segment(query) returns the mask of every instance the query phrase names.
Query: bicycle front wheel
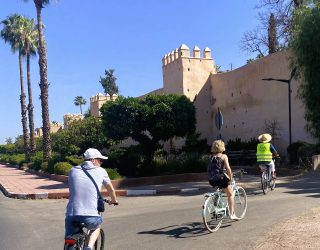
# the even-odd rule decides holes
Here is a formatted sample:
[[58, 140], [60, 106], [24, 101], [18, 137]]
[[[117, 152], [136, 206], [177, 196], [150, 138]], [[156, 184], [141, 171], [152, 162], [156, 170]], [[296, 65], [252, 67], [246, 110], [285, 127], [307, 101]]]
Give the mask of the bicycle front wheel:
[[103, 230], [101, 227], [99, 236], [97, 240], [98, 241], [96, 241], [94, 246], [94, 250], [103, 250], [104, 248], [105, 239], [105, 235]]
[[268, 176], [266, 172], [267, 171], [264, 171], [261, 176], [261, 184], [262, 190], [264, 194], [267, 194], [268, 190]]
[[205, 226], [210, 232], [214, 232], [218, 230], [220, 227], [222, 223], [223, 215], [223, 213], [217, 213], [216, 207], [213, 200], [214, 197], [210, 196], [205, 200], [203, 207], [202, 215], [203, 217], [203, 221]]
[[235, 192], [234, 199], [234, 207], [235, 215], [236, 215], [238, 219], [240, 219], [244, 218], [245, 215], [247, 210], [247, 196], [245, 191], [244, 188], [238, 186]]

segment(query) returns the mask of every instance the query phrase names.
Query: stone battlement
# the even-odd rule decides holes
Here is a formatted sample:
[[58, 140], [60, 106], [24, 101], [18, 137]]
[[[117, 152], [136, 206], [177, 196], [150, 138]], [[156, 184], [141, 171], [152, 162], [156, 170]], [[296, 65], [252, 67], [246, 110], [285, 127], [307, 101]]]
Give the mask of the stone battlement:
[[201, 55], [200, 50], [198, 46], [195, 46], [193, 50], [192, 57], [190, 55], [190, 51], [189, 47], [184, 44], [183, 43], [180, 47], [172, 51], [164, 56], [162, 60], [162, 66], [165, 66], [179, 59], [180, 58], [187, 59], [208, 59], [212, 60], [211, 53], [211, 49], [207, 47], [203, 50], [203, 57], [201, 58]]
[[109, 94], [105, 95], [101, 94], [103, 93], [98, 93], [97, 95], [90, 97], [90, 103], [98, 102], [102, 101], [105, 102], [110, 100], [114, 100], [117, 99], [118, 96], [115, 94], [111, 96]]

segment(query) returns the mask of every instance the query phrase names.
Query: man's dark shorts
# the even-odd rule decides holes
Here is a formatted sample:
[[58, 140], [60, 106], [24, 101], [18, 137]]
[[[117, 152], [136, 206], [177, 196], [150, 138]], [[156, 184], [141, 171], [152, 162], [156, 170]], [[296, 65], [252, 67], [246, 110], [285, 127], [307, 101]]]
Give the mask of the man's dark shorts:
[[79, 229], [76, 227], [74, 225], [75, 221], [77, 223], [85, 223], [87, 229], [94, 230], [98, 228], [102, 223], [102, 217], [100, 216], [66, 216], [65, 221], [65, 236], [67, 236], [73, 234], [78, 233]]
[[224, 174], [222, 179], [216, 180], [217, 181], [209, 180], [210, 185], [214, 187], [218, 186], [220, 188], [227, 188], [229, 184], [230, 179]]

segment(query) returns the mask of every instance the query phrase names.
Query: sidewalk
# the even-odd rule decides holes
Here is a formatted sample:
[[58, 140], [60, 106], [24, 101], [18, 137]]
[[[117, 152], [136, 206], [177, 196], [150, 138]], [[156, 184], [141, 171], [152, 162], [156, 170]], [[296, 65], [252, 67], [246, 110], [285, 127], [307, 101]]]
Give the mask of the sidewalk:
[[[28, 199], [52, 199], [69, 198], [68, 185], [64, 182], [55, 180], [27, 172], [11, 166], [0, 164], [0, 187], [3, 193], [9, 198]], [[188, 181], [182, 182], [178, 180], [174, 183], [129, 187], [129, 188], [118, 187], [118, 185], [114, 185], [116, 189], [116, 195], [121, 196], [157, 195], [182, 194], [192, 192], [201, 192], [205, 193], [213, 189], [211, 187], [205, 179], [199, 180], [199, 174], [195, 174], [195, 181]], [[242, 180], [238, 180], [237, 183], [247, 189], [258, 189], [260, 181], [259, 176], [245, 175]], [[150, 184], [150, 180], [150, 178], [146, 183]], [[106, 195], [105, 189], [102, 193]]]

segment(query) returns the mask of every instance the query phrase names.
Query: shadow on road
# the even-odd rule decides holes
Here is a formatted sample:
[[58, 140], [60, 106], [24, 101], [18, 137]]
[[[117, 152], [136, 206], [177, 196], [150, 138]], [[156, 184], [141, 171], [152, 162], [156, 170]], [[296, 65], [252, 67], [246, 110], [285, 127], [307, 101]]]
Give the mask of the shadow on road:
[[[174, 225], [156, 229], [147, 231], [138, 232], [138, 234], [144, 234], [161, 235], [165, 235], [169, 237], [180, 238], [186, 238], [197, 237], [210, 234], [210, 233], [205, 227], [203, 223], [195, 222], [190, 222], [192, 223], [188, 223], [179, 225]], [[227, 227], [231, 226], [231, 221], [229, 220], [224, 220], [222, 226], [221, 224], [221, 229]]]
[[311, 171], [313, 172], [309, 172], [305, 175], [298, 177], [295, 179], [289, 182], [276, 184], [276, 187], [284, 187], [288, 189], [290, 189], [290, 191], [286, 191], [286, 193], [293, 194], [303, 194], [309, 197], [318, 198], [320, 198], [320, 184], [319, 186], [320, 178], [320, 171]]

